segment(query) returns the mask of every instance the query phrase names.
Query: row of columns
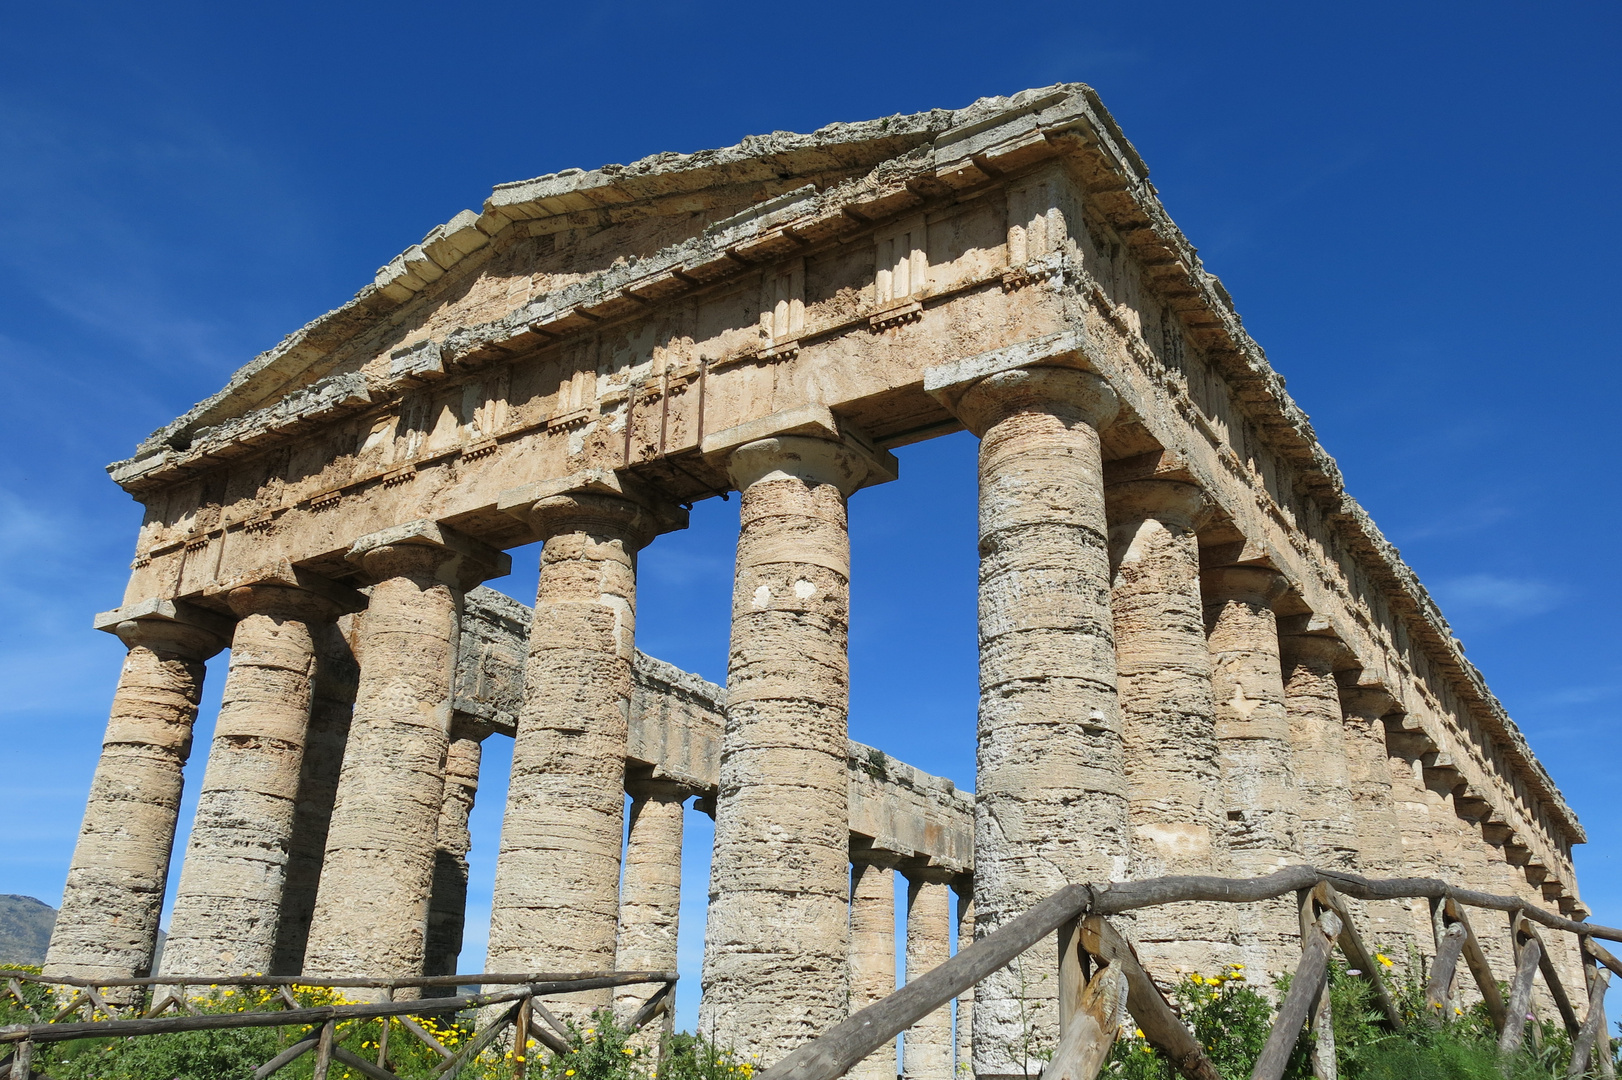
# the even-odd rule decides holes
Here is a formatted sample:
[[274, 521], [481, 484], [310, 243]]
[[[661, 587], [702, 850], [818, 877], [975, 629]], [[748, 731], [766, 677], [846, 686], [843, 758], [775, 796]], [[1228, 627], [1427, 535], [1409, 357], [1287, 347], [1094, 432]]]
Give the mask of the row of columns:
[[[1396, 704], [1379, 686], [1357, 684], [1346, 651], [1310, 619], [1279, 625], [1284, 578], [1264, 566], [1201, 567], [1198, 536], [1210, 506], [1194, 484], [1159, 479], [1105, 486], [1100, 436], [1119, 406], [1105, 379], [1060, 362], [943, 381], [930, 389], [979, 437], [979, 707], [975, 877], [959, 918], [986, 933], [1068, 883], [1181, 873], [1264, 874], [1301, 859], [1344, 868], [1412, 867], [1391, 838], [1409, 839], [1393, 808], [1406, 796], [1386, 760], [1382, 719]], [[282, 917], [310, 860], [295, 854], [302, 793], [310, 791], [322, 641], [356, 598], [287, 573], [230, 591], [235, 628], [179, 607], [116, 624], [130, 648], [48, 965], [62, 974], [141, 973], [149, 963], [204, 658], [232, 640], [227, 688], [173, 921], [166, 971], [267, 971], [294, 961], [308, 974], [408, 974], [443, 965], [457, 912], [430, 919], [429, 896], [466, 887], [466, 815], [477, 780], [477, 741], [455, 735], [450, 706], [462, 592], [507, 570], [506, 556], [428, 521], [367, 536], [349, 554], [372, 585], [360, 634], [357, 685], [305, 934]], [[883, 883], [892, 869], [850, 862], [846, 767], [850, 558], [846, 501], [858, 487], [894, 476], [888, 456], [828, 423], [808, 433], [705, 441], [743, 497], [699, 1027], [722, 1044], [769, 1062], [832, 1026], [883, 986]], [[488, 967], [512, 972], [659, 966], [674, 954], [683, 791], [636, 786], [621, 883], [637, 551], [686, 517], [608, 473], [514, 491], [501, 502], [544, 542], [493, 900]], [[1209, 971], [1236, 956], [1255, 970], [1290, 970], [1299, 944], [1294, 911], [1278, 903], [1143, 912], [1134, 931], [1151, 966]], [[974, 1073], [983, 1077], [1025, 1076], [1032, 1046], [1058, 1027], [1053, 942], [983, 982], [973, 1000]], [[944, 960], [949, 884], [918, 870], [910, 884], [909, 970]], [[906, 1070], [922, 1078], [952, 1059], [951, 1018], [921, 1024]], [[577, 1013], [611, 1003], [606, 990], [564, 1003]]]

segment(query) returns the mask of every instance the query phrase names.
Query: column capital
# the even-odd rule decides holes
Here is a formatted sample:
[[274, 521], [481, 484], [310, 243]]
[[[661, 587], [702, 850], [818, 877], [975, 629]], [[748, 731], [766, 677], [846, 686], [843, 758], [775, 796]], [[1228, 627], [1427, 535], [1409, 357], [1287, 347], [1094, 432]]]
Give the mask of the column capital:
[[916, 857], [901, 860], [897, 868], [910, 882], [943, 885], [951, 885], [959, 875], [959, 871], [953, 868], [937, 864], [927, 857]]
[[1195, 533], [1212, 515], [1214, 507], [1210, 499], [1198, 485], [1182, 481], [1163, 479], [1140, 479], [1109, 484], [1105, 486], [1106, 505], [1111, 524], [1127, 524], [1152, 519]]
[[185, 659], [200, 662], [218, 653], [230, 643], [233, 622], [228, 618], [180, 600], [153, 598], [96, 615], [93, 621], [93, 628], [117, 635], [128, 648], [144, 647], [154, 652], [175, 654]]
[[355, 541], [346, 557], [365, 571], [374, 581], [399, 576], [425, 575], [464, 591], [485, 580], [510, 573], [511, 561], [508, 555], [430, 519], [419, 519], [363, 536]]
[[645, 799], [667, 802], [683, 802], [695, 793], [690, 786], [671, 779], [644, 777], [634, 778], [628, 777], [625, 782], [625, 792], [634, 799]]
[[1386, 686], [1378, 682], [1363, 682], [1353, 679], [1342, 680], [1340, 690], [1343, 711], [1347, 716], [1368, 721], [1379, 721], [1388, 714], [1401, 711], [1399, 700]]
[[1355, 666], [1355, 660], [1349, 648], [1336, 636], [1326, 633], [1308, 633], [1292, 632], [1281, 625], [1279, 637], [1281, 656], [1285, 668], [1304, 666], [1326, 673], [1349, 669]]
[[1257, 566], [1231, 566], [1201, 570], [1202, 593], [1206, 603], [1237, 601], [1260, 607], [1271, 608], [1288, 590], [1288, 580], [1279, 571]]
[[502, 492], [496, 508], [529, 524], [542, 541], [563, 532], [603, 529], [623, 534], [640, 549], [661, 533], [687, 528], [688, 511], [659, 496], [627, 474], [594, 467], [552, 480], [540, 481]]
[[901, 856], [894, 852], [872, 846], [873, 841], [865, 837], [852, 836], [849, 857], [852, 865], [868, 866], [892, 870], [896, 869], [901, 864]]
[[833, 485], [847, 497], [857, 489], [896, 479], [900, 467], [893, 454], [877, 446], [861, 430], [835, 417], [825, 405], [808, 405], [772, 414], [706, 436], [701, 447], [706, 457], [722, 461], [738, 491], [773, 475], [796, 478], [808, 483]]
[[1020, 413], [1069, 413], [1096, 430], [1101, 430], [1113, 422], [1119, 410], [1119, 399], [1104, 377], [1090, 371], [1064, 366], [1037, 366], [998, 373], [979, 380], [964, 389], [957, 399], [955, 413], [973, 433], [980, 437], [1002, 420]]
[[1095, 372], [1103, 356], [1102, 350], [1083, 329], [1069, 329], [930, 367], [924, 373], [924, 389], [957, 416], [961, 399], [967, 390], [990, 377], [1040, 367], [1059, 367]]
[[368, 602], [363, 593], [295, 564], [284, 558], [239, 573], [207, 590], [208, 595], [222, 598], [238, 618], [261, 614], [304, 621], [333, 621], [341, 615], [364, 610]]

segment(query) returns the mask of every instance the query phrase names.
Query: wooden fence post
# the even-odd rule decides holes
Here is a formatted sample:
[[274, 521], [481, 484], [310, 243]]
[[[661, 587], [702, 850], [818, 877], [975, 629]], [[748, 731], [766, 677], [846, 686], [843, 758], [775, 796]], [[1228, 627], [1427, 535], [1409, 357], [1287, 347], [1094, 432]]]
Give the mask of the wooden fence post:
[[[1095, 1080], [1114, 1043], [1121, 1018], [1121, 1007], [1127, 988], [1120, 965], [1111, 964], [1098, 969], [1082, 991], [1052, 1058], [1041, 1074], [1042, 1080]], [[1079, 938], [1075, 926], [1070, 924], [1072, 942]]]
[[[1523, 936], [1517, 932], [1514, 938], [1517, 969], [1512, 983], [1505, 1024], [1498, 1041], [1498, 1052], [1507, 1055], [1515, 1053], [1522, 1043], [1531, 1000], [1533, 980], [1538, 970], [1542, 952], [1541, 944], [1535, 937]], [[1518, 916], [1514, 928], [1519, 931]]]
[[1329, 955], [1341, 928], [1341, 921], [1333, 911], [1325, 911], [1319, 916], [1307, 935], [1301, 960], [1278, 1014], [1271, 1032], [1251, 1074], [1251, 1080], [1280, 1080], [1301, 1029], [1325, 983]]

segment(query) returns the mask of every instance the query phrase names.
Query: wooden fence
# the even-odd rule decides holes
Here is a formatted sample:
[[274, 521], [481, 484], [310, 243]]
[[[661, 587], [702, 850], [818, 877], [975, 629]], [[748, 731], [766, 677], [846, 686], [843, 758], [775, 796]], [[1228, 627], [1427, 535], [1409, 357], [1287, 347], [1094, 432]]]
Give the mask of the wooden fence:
[[[33, 1048], [37, 1043], [255, 1027], [308, 1026], [313, 1030], [252, 1072], [252, 1080], [264, 1080], [307, 1053], [315, 1053], [314, 1080], [325, 1080], [334, 1061], [376, 1080], [400, 1080], [385, 1067], [391, 1024], [383, 1023], [376, 1062], [365, 1060], [337, 1043], [337, 1028], [352, 1021], [396, 1018], [405, 1030], [442, 1059], [434, 1074], [441, 1080], [452, 1080], [512, 1026], [515, 1048], [526, 1046], [525, 1033], [555, 1053], [568, 1052], [570, 1032], [537, 998], [618, 986], [663, 983], [628, 1024], [635, 1031], [671, 1008], [677, 973], [652, 971], [567, 973], [480, 974], [388, 979], [251, 976], [174, 976], [100, 981], [0, 970], [7, 983], [4, 992], [32, 1011], [22, 989], [25, 982], [44, 983], [73, 995], [48, 1019], [36, 1014], [36, 1023], [0, 1027], [0, 1044], [12, 1044], [0, 1067], [11, 1080], [34, 1080], [42, 1075], [32, 1071]], [[195, 1013], [185, 991], [193, 987], [275, 989], [279, 1008], [228, 1013]], [[487, 1017], [463, 1046], [452, 1052], [415, 1018], [457, 1013], [478, 1008]], [[385, 993], [390, 1000], [368, 1003], [304, 1007], [293, 996], [292, 988], [367, 989]], [[480, 993], [392, 1000], [401, 992], [470, 986], [509, 988]], [[136, 988], [138, 998], [152, 997], [152, 1004], [120, 1007], [109, 1003], [102, 990]], [[514, 1058], [514, 1080], [525, 1080], [528, 1057], [520, 1051]], [[75, 1014], [88, 1015], [83, 1022], [63, 1022]]]
[[[1568, 1077], [1584, 1076], [1591, 1061], [1604, 1077], [1611, 1077], [1611, 1055], [1603, 1005], [1609, 970], [1622, 976], [1622, 964], [1595, 940], [1622, 941], [1622, 930], [1573, 921], [1527, 905], [1522, 899], [1457, 888], [1437, 879], [1374, 879], [1302, 866], [1255, 878], [1171, 876], [1134, 882], [1067, 886], [889, 996], [860, 1011], [757, 1076], [756, 1080], [834, 1080], [899, 1034], [1058, 931], [1060, 1040], [1041, 1080], [1094, 1080], [1107, 1058], [1126, 1014], [1187, 1080], [1222, 1080], [1220, 1073], [1144, 969], [1129, 942], [1109, 923], [1107, 916], [1179, 902], [1257, 902], [1294, 894], [1301, 905], [1302, 955], [1251, 1080], [1280, 1080], [1303, 1026], [1315, 1016], [1314, 1067], [1319, 1076], [1333, 1073], [1333, 1047], [1326, 988], [1329, 956], [1336, 945], [1370, 986], [1387, 1026], [1400, 1024], [1396, 1003], [1350, 917], [1347, 900], [1429, 899], [1439, 942], [1427, 981], [1429, 1003], [1444, 1023], [1451, 1017], [1453, 975], [1463, 955], [1499, 1034], [1499, 1051], [1509, 1055], [1521, 1047], [1534, 979], [1540, 972], [1575, 1045]], [[1469, 907], [1510, 912], [1516, 966], [1506, 1004], [1464, 910]], [[1580, 1021], [1542, 942], [1538, 926], [1579, 936], [1586, 978], [1586, 1014]]]
[[[1425, 898], [1431, 903], [1437, 949], [1426, 980], [1427, 1006], [1441, 1024], [1452, 1020], [1457, 965], [1463, 959], [1481, 994], [1504, 1054], [1515, 1053], [1523, 1041], [1534, 982], [1539, 973], [1575, 1045], [1568, 1076], [1583, 1076], [1591, 1066], [1611, 1079], [1611, 1047], [1603, 1005], [1610, 971], [1622, 976], [1622, 964], [1597, 941], [1622, 941], [1622, 930], [1569, 920], [1515, 898], [1456, 888], [1438, 879], [1376, 879], [1300, 866], [1257, 878], [1170, 876], [1134, 882], [1068, 886], [759, 1074], [756, 1080], [837, 1080], [862, 1059], [1057, 931], [1059, 942], [1060, 1040], [1041, 1080], [1095, 1080], [1128, 1013], [1147, 1038], [1188, 1080], [1223, 1080], [1203, 1049], [1142, 966], [1133, 948], [1106, 917], [1182, 901], [1248, 903], [1295, 895], [1300, 911], [1302, 955], [1251, 1080], [1279, 1080], [1304, 1026], [1312, 1022], [1314, 1067], [1319, 1076], [1332, 1075], [1334, 1054], [1327, 993], [1328, 962], [1336, 946], [1369, 986], [1387, 1026], [1402, 1023], [1396, 1003], [1351, 917], [1349, 902]], [[49, 1021], [0, 1028], [0, 1042], [15, 1048], [0, 1064], [14, 1080], [29, 1080], [32, 1046], [42, 1042], [256, 1026], [310, 1025], [311, 1032], [253, 1073], [262, 1080], [305, 1053], [316, 1053], [315, 1080], [336, 1060], [374, 1080], [399, 1080], [385, 1068], [386, 1033], [375, 1064], [349, 1052], [334, 1040], [339, 1024], [391, 1016], [443, 1058], [436, 1075], [451, 1080], [511, 1026], [557, 1053], [567, 1052], [567, 1030], [536, 997], [624, 985], [663, 983], [630, 1024], [636, 1030], [670, 1007], [675, 972], [480, 974], [393, 980], [286, 977], [163, 977], [95, 982], [0, 971], [12, 995], [23, 1002], [23, 980], [78, 990]], [[368, 988], [388, 992], [474, 985], [511, 988], [469, 995], [306, 1008], [293, 999], [289, 987]], [[166, 1010], [188, 1011], [185, 986], [276, 987], [284, 1009], [240, 1013], [164, 1016]], [[1506, 1002], [1468, 917], [1467, 907], [1508, 912], [1515, 965]], [[1578, 936], [1584, 967], [1584, 1014], [1581, 1019], [1543, 943], [1540, 928]], [[486, 1023], [454, 1054], [411, 1018], [488, 1007]], [[150, 990], [155, 1003], [138, 1017], [124, 1017], [100, 991], [117, 987]], [[89, 1014], [81, 1023], [62, 1022], [76, 1013]], [[523, 1080], [525, 1063], [519, 1059], [514, 1076]]]

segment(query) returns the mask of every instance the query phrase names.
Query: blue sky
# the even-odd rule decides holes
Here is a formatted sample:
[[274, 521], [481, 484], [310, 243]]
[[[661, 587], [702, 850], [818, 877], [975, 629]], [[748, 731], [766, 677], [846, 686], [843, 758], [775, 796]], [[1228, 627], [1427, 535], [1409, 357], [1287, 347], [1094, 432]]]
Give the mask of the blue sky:
[[[1586, 823], [1592, 842], [1577, 854], [1583, 892], [1601, 922], [1622, 923], [1615, 727], [1622, 702], [1616, 441], [1619, 136], [1622, 11], [1614, 3], [737, 5], [117, 4], [4, 2], [0, 38], [0, 358], [9, 400], [0, 436], [0, 708], [9, 812], [0, 828], [0, 890], [57, 902], [122, 650], [87, 627], [91, 613], [118, 603], [140, 510], [101, 473], [146, 434], [220, 386], [234, 368], [365, 284], [377, 266], [503, 180], [732, 143], [746, 134], [941, 107], [1069, 79], [1093, 84], [1148, 162], [1166, 205], [1222, 280], [1364, 504], [1433, 590], [1460, 636]], [[973, 776], [973, 441], [962, 435], [902, 450], [903, 479], [853, 499], [853, 734], [969, 786]], [[640, 636], [648, 652], [722, 679], [736, 503], [711, 500], [644, 554]], [[476, 822], [475, 911], [487, 903], [505, 748], [492, 742]], [[694, 975], [701, 903], [687, 908], [683, 966]], [[525, 548], [506, 587], [528, 601], [535, 553]], [[204, 749], [224, 670], [216, 662], [197, 744]], [[693, 859], [688, 898], [701, 902], [703, 865]], [[689, 845], [702, 851], [705, 823], [695, 815]]]

